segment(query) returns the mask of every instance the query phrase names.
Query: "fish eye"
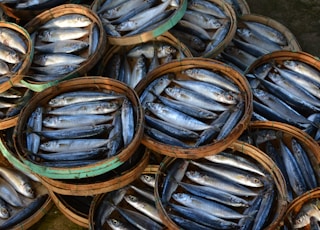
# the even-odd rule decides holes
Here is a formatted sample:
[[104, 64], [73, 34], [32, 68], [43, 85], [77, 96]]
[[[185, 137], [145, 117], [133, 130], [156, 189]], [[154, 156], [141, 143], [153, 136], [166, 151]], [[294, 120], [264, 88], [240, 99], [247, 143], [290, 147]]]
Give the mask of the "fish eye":
[[129, 195], [128, 198], [132, 201], [136, 201], [137, 200], [136, 197], [135, 197], [131, 195]]

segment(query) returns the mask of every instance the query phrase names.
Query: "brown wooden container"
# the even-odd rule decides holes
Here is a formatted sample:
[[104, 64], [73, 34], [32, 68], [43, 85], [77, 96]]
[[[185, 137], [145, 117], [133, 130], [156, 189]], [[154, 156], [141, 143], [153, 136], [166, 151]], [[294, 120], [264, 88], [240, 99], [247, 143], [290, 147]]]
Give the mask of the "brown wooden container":
[[235, 83], [234, 84], [239, 87], [240, 93], [245, 104], [244, 107], [244, 112], [239, 122], [230, 133], [227, 137], [219, 141], [214, 140], [208, 144], [196, 147], [185, 148], [166, 144], [155, 140], [145, 133], [142, 140], [142, 144], [157, 153], [173, 157], [194, 159], [197, 158], [201, 158], [207, 155], [211, 155], [219, 152], [225, 149], [230, 144], [237, 139], [246, 128], [251, 118], [252, 110], [252, 93], [246, 79], [239, 73], [230, 67], [212, 59], [204, 58], [188, 58], [181, 60], [175, 60], [163, 65], [162, 65], [155, 69], [143, 79], [140, 82], [135, 89], [140, 96], [144, 89], [154, 80], [166, 74], [171, 73], [177, 74], [177, 78], [183, 79], [184, 75], [180, 75], [181, 71], [193, 68], [202, 68], [220, 73]]
[[[251, 74], [258, 68], [264, 65], [264, 64], [271, 63], [279, 66], [283, 64], [283, 62], [288, 60], [297, 61], [301, 62], [313, 68], [319, 72], [320, 74], [320, 62], [318, 58], [308, 53], [301, 51], [288, 51], [285, 50], [281, 51], [276, 51], [258, 58], [251, 66], [249, 66], [244, 75]], [[313, 111], [304, 109], [304, 110], [299, 111], [303, 116], [307, 117], [314, 113]], [[316, 128], [315, 131], [311, 132], [309, 135], [313, 137], [315, 137], [316, 133]], [[297, 128], [304, 129], [303, 127], [296, 126], [299, 127]], [[291, 124], [289, 125], [293, 125], [295, 124]]]
[[[20, 66], [17, 70], [14, 71], [8, 80], [0, 84], [0, 93], [4, 92], [10, 88], [14, 85], [20, 83], [24, 76], [28, 72], [32, 62], [34, 53], [34, 48], [30, 35], [27, 30], [17, 24], [9, 22], [1, 21], [0, 24], [0, 28], [5, 28], [17, 33], [17, 34], [24, 42], [27, 48], [26, 53], [22, 58]], [[14, 67], [9, 64], [9, 69], [11, 69]]]
[[[111, 198], [111, 193], [104, 193], [98, 195], [94, 197], [90, 207], [89, 214], [89, 229], [95, 230], [104, 229], [112, 229], [107, 225], [109, 224], [105, 224], [102, 226], [98, 226], [100, 225], [95, 222], [99, 221], [98, 216], [100, 211], [104, 209], [104, 205], [106, 205], [105, 200], [104, 202], [105, 197], [110, 198]], [[152, 165], [148, 164], [144, 171], [140, 173], [136, 179], [129, 184], [129, 186], [132, 185], [136, 186], [141, 189], [151, 189], [151, 187], [149, 187], [142, 182], [137, 178], [141, 175], [155, 175], [157, 174], [159, 169], [159, 165]], [[133, 210], [130, 206], [123, 201], [118, 204], [118, 206], [127, 208]], [[121, 218], [123, 218], [118, 214], [120, 213], [113, 214], [111, 212], [109, 216], [115, 216]], [[131, 188], [128, 188], [128, 190], [126, 190], [126, 194], [130, 194], [133, 193], [134, 195], [134, 191], [127, 191]], [[122, 187], [118, 189], [125, 189], [125, 187]]]
[[[91, 77], [86, 77], [69, 80], [48, 88], [41, 92], [36, 94], [30, 101], [27, 107], [22, 110], [17, 123], [13, 137], [15, 148], [22, 161], [31, 171], [44, 177], [55, 179], [78, 179], [91, 177], [100, 175], [116, 168], [126, 162], [138, 148], [143, 134], [143, 120], [144, 122], [143, 111], [138, 96], [134, 90], [121, 82], [109, 78], [105, 78], [97, 76], [89, 76]], [[83, 89], [102, 90], [111, 91], [126, 96], [131, 102], [134, 108], [135, 124], [135, 134], [131, 142], [121, 151], [116, 155], [107, 159], [101, 160], [96, 163], [81, 167], [62, 168], [52, 167], [46, 167], [31, 160], [27, 159], [26, 140], [25, 132], [27, 121], [32, 112], [39, 106], [45, 106], [50, 99], [62, 93], [78, 90], [85, 90]]]
[[[320, 192], [320, 188], [318, 187], [314, 189], [313, 189], [294, 199], [289, 205], [284, 216], [282, 224], [288, 228], [289, 229], [293, 228], [294, 219], [295, 219], [301, 210], [304, 205], [309, 202], [314, 202], [314, 203], [317, 207], [319, 204]], [[298, 229], [309, 230], [310, 228], [309, 224], [308, 224], [304, 227]]]
[[[318, 185], [320, 184], [320, 170], [319, 166], [320, 158], [320, 150], [318, 145], [313, 138], [303, 131], [291, 125], [279, 122], [271, 121], [252, 121], [248, 126], [247, 130], [249, 134], [251, 133], [255, 136], [254, 132], [261, 130], [273, 130], [279, 132], [283, 136], [282, 138], [285, 144], [290, 142], [292, 138], [295, 138], [301, 145], [307, 154], [315, 174]], [[258, 146], [256, 146], [265, 152], [264, 142]], [[293, 200], [300, 196], [298, 196], [295, 194], [293, 194]], [[270, 140], [276, 142], [279, 140], [278, 139]], [[293, 202], [288, 198], [288, 202]]]
[[[66, 15], [71, 14], [78, 14], [83, 15], [89, 18], [93, 23], [85, 29], [91, 30], [95, 26], [97, 26], [99, 33], [98, 44], [96, 50], [91, 55], [88, 50], [88, 49], [83, 51], [80, 55], [82, 57], [87, 58], [87, 60], [80, 64], [80, 67], [73, 71], [65, 75], [63, 75], [57, 80], [46, 82], [37, 82], [26, 78], [22, 82], [23, 84], [34, 91], [39, 92], [62, 81], [77, 77], [80, 77], [86, 74], [89, 70], [95, 66], [95, 65], [104, 54], [110, 44], [106, 40], [106, 36], [101, 22], [99, 17], [92, 11], [87, 7], [81, 5], [75, 4], [64, 4], [45, 11], [35, 17], [31, 20], [24, 26], [27, 31], [31, 34], [35, 32], [44, 24], [50, 20]], [[91, 32], [82, 39], [85, 41], [89, 41]], [[31, 70], [28, 75], [32, 74]]]
[[[48, 197], [39, 210], [38, 210], [28, 218], [13, 226], [9, 229], [16, 230], [23, 229], [27, 229], [29, 228], [36, 223], [49, 211], [53, 204], [51, 197], [48, 195]], [[48, 191], [41, 183], [37, 182], [34, 181], [30, 179], [31, 184], [33, 188], [35, 191], [37, 197], [41, 196], [42, 195], [48, 194]], [[0, 159], [0, 165], [3, 167], [14, 168], [23, 172], [25, 171], [17, 165], [12, 165], [2, 154], [3, 150], [1, 148]], [[23, 209], [15, 208], [10, 206], [12, 214], [13, 216], [14, 214]], [[29, 198], [22, 198], [25, 199], [26, 204], [30, 204], [33, 200]], [[0, 227], [4, 222], [1, 218], [0, 221]]]
[[[86, 196], [95, 195], [116, 190], [127, 185], [137, 178], [147, 166], [149, 159], [149, 151], [142, 146], [140, 146], [130, 159], [126, 160], [130, 167], [124, 171], [121, 170], [121, 166], [114, 168], [112, 172], [108, 172], [99, 176], [81, 179], [71, 180], [57, 180], [42, 176], [39, 176], [42, 183], [44, 185], [50, 190], [58, 194], [65, 195], [82, 196]], [[134, 164], [129, 164], [130, 160], [136, 163]], [[137, 162], [136, 157], [138, 160]]]
[[[113, 45], [117, 45], [124, 46], [138, 44], [144, 42], [149, 41], [160, 35], [161, 35], [166, 32], [176, 24], [183, 16], [186, 10], [187, 4], [188, 1], [184, 0], [179, 0], [179, 5], [177, 9], [175, 9], [173, 13], [160, 25], [156, 28], [149, 31], [143, 32], [136, 35], [128, 36], [125, 34], [120, 37], [111, 36], [107, 36], [108, 42]], [[97, 11], [101, 5], [106, 1], [103, 0], [95, 0], [91, 6], [91, 8], [94, 12], [98, 12]], [[160, 0], [159, 3], [163, 3]]]
[[[272, 210], [272, 220], [265, 229], [274, 229], [278, 226], [284, 215], [288, 204], [286, 198], [286, 187], [283, 176], [280, 171], [278, 167], [276, 167], [273, 161], [263, 152], [257, 148], [251, 145], [244, 142], [239, 141], [235, 141], [230, 144], [226, 150], [227, 151], [231, 150], [231, 153], [240, 154], [246, 156], [249, 160], [253, 160], [264, 169], [267, 174], [269, 174], [274, 183], [274, 187], [277, 195], [275, 209]], [[167, 211], [161, 201], [162, 183], [169, 167], [170, 167], [177, 158], [166, 157], [159, 167], [159, 171], [156, 175], [156, 188], [155, 190], [156, 204], [162, 219], [168, 229], [173, 229], [177, 230], [182, 228], [173, 222], [169, 216]], [[189, 163], [188, 169], [191, 168]], [[184, 179], [181, 180], [184, 181]]]

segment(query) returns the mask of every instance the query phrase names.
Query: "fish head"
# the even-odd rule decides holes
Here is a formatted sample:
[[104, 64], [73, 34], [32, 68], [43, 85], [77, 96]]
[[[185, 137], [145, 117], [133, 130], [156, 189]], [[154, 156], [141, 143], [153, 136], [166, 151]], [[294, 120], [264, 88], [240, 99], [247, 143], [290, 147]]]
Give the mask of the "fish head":
[[109, 225], [109, 226], [113, 227], [112, 226], [115, 228], [117, 228], [121, 227], [121, 222], [118, 221], [118, 220], [111, 218], [113, 219], [108, 219], [107, 222]]
[[3, 207], [0, 207], [0, 217], [4, 219], [6, 219], [10, 217], [10, 213], [7, 208]]
[[124, 196], [124, 199], [129, 203], [137, 203], [138, 201], [137, 197], [133, 195], [128, 195]]
[[23, 195], [24, 195], [29, 198], [33, 198], [31, 199], [35, 198], [35, 192], [34, 190], [29, 183], [23, 183], [22, 185], [24, 193]]

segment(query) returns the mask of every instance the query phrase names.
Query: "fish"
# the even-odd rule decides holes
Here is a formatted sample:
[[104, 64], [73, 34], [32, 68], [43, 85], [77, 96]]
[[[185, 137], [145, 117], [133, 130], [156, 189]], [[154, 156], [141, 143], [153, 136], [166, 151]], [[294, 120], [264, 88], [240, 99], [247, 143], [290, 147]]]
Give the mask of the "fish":
[[187, 32], [198, 37], [204, 41], [209, 41], [211, 40], [211, 36], [209, 35], [208, 31], [197, 25], [193, 23], [183, 19], [181, 19], [175, 26], [174, 28]]
[[81, 102], [99, 101], [104, 100], [108, 100], [119, 99], [123, 98], [123, 95], [118, 95], [110, 92], [94, 91], [78, 90], [80, 91], [71, 91], [63, 93], [60, 94], [52, 98], [48, 101], [48, 105], [51, 107], [59, 107], [73, 104]]
[[130, 184], [129, 187], [139, 194], [143, 196], [143, 197], [149, 199], [147, 200], [155, 202], [154, 189], [150, 189], [143, 187], [138, 187], [132, 184]]
[[142, 182], [147, 185], [153, 188], [155, 188], [155, 177], [153, 175], [147, 174], [141, 174], [143, 175], [139, 175], [141, 176], [139, 177]]
[[264, 172], [254, 163], [244, 157], [240, 156], [236, 154], [225, 152], [227, 151], [223, 151], [217, 154], [206, 156], [204, 157], [205, 159], [215, 163], [228, 165], [234, 167], [253, 172], [257, 174], [262, 176], [266, 176]]
[[315, 200], [311, 200], [311, 201], [304, 203], [294, 219], [293, 220], [292, 227], [296, 229], [298, 229], [307, 226], [309, 223], [310, 225], [310, 218], [311, 216], [315, 217], [319, 222], [320, 220], [320, 211], [316, 204], [313, 201]]
[[0, 218], [3, 219], [8, 219], [10, 216], [10, 209], [7, 203], [1, 198], [0, 199]]
[[35, 197], [35, 190], [32, 186], [31, 182], [28, 177], [23, 174], [22, 172], [12, 169], [5, 167], [0, 167], [0, 175], [7, 181], [8, 181], [15, 190], [26, 197], [31, 198], [31, 199]]
[[126, 223], [122, 222], [119, 220], [112, 218], [108, 219], [107, 218], [107, 222], [110, 228], [114, 230], [128, 230], [133, 229], [131, 228], [133, 227], [128, 224], [124, 224]]
[[149, 21], [149, 20], [163, 12], [169, 5], [170, 1], [166, 1], [166, 2], [160, 4], [156, 6], [152, 7], [137, 14], [126, 21], [121, 23], [115, 27], [119, 31], [129, 31], [134, 30], [138, 28]]
[[14, 207], [23, 207], [25, 206], [22, 200], [16, 191], [12, 186], [11, 184], [1, 177], [0, 178], [0, 198], [1, 198], [7, 202], [10, 205]]
[[146, 57], [142, 54], [137, 58], [136, 62], [133, 67], [131, 75], [130, 74], [129, 85], [133, 88], [135, 88], [140, 81], [146, 76], [147, 72], [147, 63]]
[[71, 40], [66, 40], [58, 41], [46, 44], [41, 45], [37, 45], [33, 48], [36, 50], [45, 53], [72, 53], [77, 52], [86, 48], [89, 46], [89, 43], [84, 41], [78, 40], [73, 40], [69, 39]]
[[119, 108], [120, 108], [121, 104], [117, 101], [111, 100], [113, 101], [99, 101], [83, 102], [72, 104], [57, 108], [47, 111], [47, 114], [56, 115], [76, 115], [85, 114], [83, 115], [93, 114], [97, 115], [102, 114], [108, 114], [115, 111]]
[[256, 176], [255, 176], [241, 170], [237, 170], [234, 168], [228, 167], [224, 167], [219, 165], [206, 163], [200, 163], [195, 161], [191, 161], [192, 164], [198, 167], [203, 170], [214, 173], [216, 175], [222, 176], [222, 177], [230, 180], [236, 183], [250, 187], [258, 188], [264, 186], [263, 181]]
[[266, 50], [261, 47], [255, 45], [250, 43], [248, 43], [236, 38], [233, 38], [232, 41], [233, 44], [240, 49], [243, 50], [248, 53], [256, 57], [259, 57], [265, 55], [269, 53], [270, 52]]
[[69, 13], [71, 14], [67, 14], [51, 19], [42, 25], [41, 28], [46, 28], [44, 29], [56, 27], [61, 28], [69, 28], [70, 26], [74, 28], [79, 28], [89, 26], [92, 22], [90, 18], [84, 15], [79, 14], [75, 13]]
[[11, 29], [2, 27], [0, 30], [0, 43], [4, 44], [4, 45], [9, 47], [23, 54], [26, 54], [28, 48], [26, 43], [20, 35], [15, 31]]
[[237, 224], [233, 222], [220, 218], [216, 216], [200, 210], [180, 205], [175, 205], [177, 204], [170, 203], [170, 208], [181, 215], [182, 215], [183, 218], [186, 218], [191, 220], [195, 222], [214, 229], [229, 229], [236, 228]]
[[198, 52], [201, 52], [205, 50], [206, 44], [202, 39], [197, 36], [186, 32], [178, 29], [174, 27], [175, 28], [170, 29], [169, 31], [177, 38], [189, 48], [191, 52], [192, 49]]
[[125, 98], [121, 106], [121, 114], [122, 130], [122, 134], [123, 138], [124, 146], [126, 146], [130, 144], [134, 137], [135, 128], [134, 111], [132, 103], [129, 100]]
[[87, 138], [81, 139], [82, 138], [78, 139], [69, 139], [51, 140], [44, 142], [40, 144], [40, 149], [47, 152], [65, 152], [70, 151], [68, 152], [81, 151], [88, 150], [99, 147], [106, 146], [113, 140], [109, 139], [85, 139]]
[[239, 184], [234, 183], [228, 180], [223, 179], [219, 177], [214, 177], [205, 172], [195, 171], [187, 171], [186, 174], [187, 177], [194, 182], [201, 185], [214, 187], [238, 196], [255, 196], [258, 194], [257, 193], [246, 187]]
[[240, 219], [246, 216], [234, 210], [233, 209], [214, 201], [205, 199], [197, 196], [185, 193], [174, 193], [172, 196], [175, 201], [188, 207], [201, 210], [201, 211], [209, 213], [217, 217], [227, 219]]
[[61, 128], [74, 128], [80, 126], [92, 126], [100, 124], [105, 123], [113, 119], [113, 115], [96, 115], [92, 114], [88, 115], [81, 115], [75, 114], [77, 115], [61, 115], [53, 116], [55, 115], [50, 116], [46, 116], [43, 120], [43, 125], [44, 127], [60, 129]]
[[10, 72], [9, 66], [8, 65], [5, 61], [1, 60], [0, 61], [0, 75], [2, 75], [9, 74]]
[[[147, 42], [142, 44], [137, 45], [128, 51], [127, 56], [129, 57], [133, 57], [137, 58], [143, 55], [147, 58], [151, 59], [154, 55], [154, 53], [156, 53], [158, 58], [163, 58], [170, 54], [176, 53], [177, 51], [173, 46], [164, 42], [158, 42], [155, 47], [154, 44], [151, 42]], [[155, 49], [156, 51], [153, 50]]]
[[191, 68], [183, 71], [186, 75], [194, 79], [210, 83], [214, 84], [221, 87], [221, 88], [229, 90], [236, 93], [240, 93], [240, 91], [238, 87], [226, 77], [220, 75], [220, 74], [210, 70], [202, 68]]
[[212, 228], [205, 226], [201, 224], [195, 222], [189, 219], [184, 218], [180, 216], [172, 214], [168, 214], [169, 218], [173, 220], [176, 224], [184, 229], [197, 230], [208, 230], [212, 229]]
[[37, 38], [39, 41], [46, 42], [55, 42], [72, 40], [76, 40], [81, 38], [89, 34], [89, 30], [82, 28], [76, 28], [70, 27], [64, 28], [60, 28], [52, 27], [54, 28], [50, 28], [38, 31]]
[[102, 15], [100, 16], [109, 20], [115, 19], [127, 14], [130, 13], [131, 10], [139, 5], [143, 4], [146, 1], [142, 0], [132, 0], [128, 1], [125, 1], [118, 5], [112, 8], [110, 8], [107, 10], [103, 10], [103, 13], [101, 9], [100, 8], [98, 12]]
[[227, 16], [223, 10], [216, 4], [212, 2], [204, 0], [192, 0], [188, 2], [188, 9], [195, 10], [202, 13], [208, 14], [214, 16], [218, 18], [226, 18]]
[[13, 49], [2, 44], [0, 44], [0, 59], [10, 64], [16, 64], [20, 62], [22, 60], [18, 53]]
[[143, 199], [133, 195], [125, 195], [124, 198], [128, 204], [129, 204], [136, 209], [159, 223], [162, 224], [162, 220], [161, 219], [158, 211], [155, 206], [155, 204], [153, 204]]
[[88, 57], [94, 54], [97, 50], [99, 43], [100, 34], [100, 30], [97, 24], [95, 23], [94, 22], [91, 26], [90, 34], [89, 39], [89, 43], [88, 41], [89, 47], [88, 53], [87, 55]]
[[122, 130], [123, 130], [121, 118], [121, 111], [116, 111], [116, 112], [112, 121], [112, 124], [113, 128], [109, 133], [108, 137], [109, 139], [113, 139], [114, 141], [111, 142], [109, 151], [108, 156], [111, 157], [117, 154], [118, 150], [122, 147], [123, 140], [122, 139]]
[[87, 59], [77, 55], [66, 53], [46, 53], [44, 54], [38, 54], [34, 56], [33, 63], [41, 66], [60, 65], [67, 63], [71, 64], [72, 65], [78, 65], [82, 63], [87, 60]]
[[180, 87], [172, 86], [174, 87], [168, 87], [164, 90], [167, 95], [176, 100], [190, 104], [194, 106], [198, 106], [203, 109], [206, 109], [212, 111], [223, 111], [227, 110], [230, 106], [231, 105], [226, 105], [201, 94], [193, 90], [191, 90]]
[[256, 57], [245, 51], [236, 47], [237, 46], [235, 46], [230, 45], [226, 47], [221, 54], [224, 58], [235, 64], [237, 66], [244, 71], [245, 70], [256, 60]]
[[203, 28], [204, 29], [217, 29], [222, 25], [219, 21], [218, 19], [211, 15], [201, 13], [194, 10], [191, 10], [187, 9], [183, 17], [183, 19], [195, 24]]
[[103, 1], [97, 10], [97, 13], [100, 14], [107, 10], [114, 8], [120, 5], [125, 2], [127, 1], [125, 0], [117, 0], [113, 1], [109, 0], [104, 0], [106, 1]]
[[162, 104], [158, 103], [147, 102], [147, 107], [148, 111], [152, 112], [153, 114], [161, 119], [187, 129], [194, 130], [202, 130], [210, 128], [211, 126], [203, 122], [185, 114], [178, 111]]
[[76, 64], [60, 64], [58, 65], [40, 66], [31, 66], [30, 69], [35, 70], [39, 73], [46, 74], [54, 74], [63, 75], [71, 73], [73, 71], [74, 71], [80, 67], [80, 65]]

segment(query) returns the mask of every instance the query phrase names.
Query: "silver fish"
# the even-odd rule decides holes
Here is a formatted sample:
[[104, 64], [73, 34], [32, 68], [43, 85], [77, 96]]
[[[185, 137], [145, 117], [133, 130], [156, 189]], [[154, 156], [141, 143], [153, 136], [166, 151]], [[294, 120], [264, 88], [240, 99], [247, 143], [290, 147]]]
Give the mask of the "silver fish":
[[91, 24], [92, 23], [91, 19], [84, 15], [73, 13], [69, 14], [68, 14], [57, 17], [50, 20], [40, 27], [43, 28], [50, 28], [55, 27], [62, 28], [77, 27], [85, 27]]
[[55, 42], [42, 45], [38, 45], [34, 47], [35, 49], [44, 53], [71, 53], [79, 51], [88, 47], [89, 45], [89, 43], [83, 41], [77, 40], [73, 40], [69, 39], [71, 40], [67, 40], [57, 41]]
[[140, 176], [140, 180], [144, 183], [153, 188], [155, 188], [155, 177], [152, 175], [147, 174], [143, 174]]
[[310, 202], [306, 202], [306, 203], [302, 205], [302, 207], [293, 221], [293, 228], [298, 229], [308, 225], [310, 222], [310, 218], [311, 216], [315, 217], [319, 222], [320, 220], [320, 211], [316, 204], [314, 204], [311, 200]]
[[123, 138], [124, 146], [126, 146], [131, 143], [132, 139], [133, 140], [135, 129], [134, 130], [135, 125], [134, 116], [134, 112], [132, 104], [128, 99], [124, 99], [124, 100], [121, 107], [121, 114], [122, 130], [122, 134]]
[[20, 52], [23, 54], [26, 54], [27, 50], [27, 45], [26, 43], [20, 35], [16, 32], [10, 29], [5, 28], [1, 28], [0, 31], [0, 42], [5, 45], [10, 47], [11, 48]]
[[113, 112], [119, 108], [121, 104], [117, 101], [106, 101], [108, 102], [100, 101], [92, 101], [90, 102], [83, 102], [67, 105], [62, 107], [56, 108], [47, 112], [48, 114], [59, 115], [69, 115], [90, 114], [97, 114], [95, 115], [102, 114], [107, 114]]
[[74, 64], [64, 64], [66, 63], [58, 65], [42, 66], [32, 66], [30, 67], [31, 69], [43, 74], [54, 74], [63, 75], [68, 74], [77, 69], [81, 66], [80, 65]]
[[[117, 6], [104, 11], [101, 15], [101, 17], [111, 20], [122, 16], [128, 14], [131, 10], [144, 2], [144, 0], [132, 0], [128, 1], [125, 1]], [[98, 11], [101, 12], [101, 10]]]
[[192, 0], [188, 2], [188, 9], [190, 9], [194, 10], [214, 16], [218, 18], [226, 18], [227, 16], [223, 10], [216, 4], [212, 2], [203, 0]]
[[40, 148], [41, 150], [49, 152], [65, 152], [70, 151], [70, 152], [79, 150], [80, 151], [88, 150], [108, 145], [113, 140], [107, 139], [63, 139], [59, 140], [52, 140], [45, 142], [41, 143]]
[[207, 31], [201, 27], [193, 23], [183, 19], [182, 19], [176, 24], [175, 28], [179, 29], [180, 30], [185, 31], [199, 37], [201, 39], [205, 41], [210, 41], [211, 39], [211, 37]]
[[55, 42], [69, 40], [74, 40], [79, 39], [89, 34], [89, 30], [88, 29], [80, 28], [74, 28], [70, 27], [64, 28], [59, 28], [53, 27], [55, 28], [44, 29], [46, 30], [41, 30], [37, 35], [37, 39], [38, 39], [43, 42]]
[[119, 220], [112, 218], [111, 219], [107, 219], [107, 222], [111, 229], [114, 230], [129, 230], [133, 227], [127, 224], [125, 224]]
[[0, 218], [3, 219], [7, 219], [10, 217], [10, 213], [9, 209], [10, 210], [6, 202], [1, 198], [0, 199]]
[[138, 57], [134, 66], [133, 67], [131, 75], [129, 81], [130, 81], [129, 84], [133, 89], [146, 75], [147, 73], [147, 67], [146, 58], [143, 54]]
[[8, 63], [12, 64], [16, 64], [20, 62], [22, 60], [16, 51], [11, 48], [8, 47], [2, 44], [0, 44], [0, 59]]
[[93, 126], [98, 124], [105, 123], [113, 119], [113, 116], [109, 115], [96, 115], [90, 114], [92, 115], [70, 115], [50, 116], [46, 116], [43, 120], [43, 125], [44, 127], [60, 129], [61, 128], [72, 128], [80, 126], [92, 125]]
[[222, 25], [219, 21], [218, 19], [211, 15], [201, 13], [193, 10], [189, 10], [187, 9], [183, 17], [183, 19], [187, 20], [203, 28], [204, 29], [217, 29]]
[[7, 181], [0, 177], [0, 197], [6, 201], [9, 204], [15, 207], [23, 207], [24, 205], [22, 200], [16, 191]]
[[10, 70], [8, 65], [5, 61], [1, 60], [0, 61], [0, 75], [4, 75], [10, 73]]
[[[158, 58], [162, 58], [165, 57], [170, 54], [176, 53], [177, 50], [171, 45], [163, 42], [160, 42], [155, 45], [151, 42], [147, 42], [136, 46], [128, 51], [127, 56], [129, 57], [133, 57], [137, 58], [142, 55], [146, 56], [145, 57], [150, 59], [153, 58], [154, 54], [155, 53], [156, 53]], [[156, 52], [153, 50], [156, 49]]]
[[147, 102], [147, 109], [150, 111], [155, 115], [161, 119], [165, 120], [166, 121], [191, 130], [202, 130], [210, 128], [211, 126], [206, 124], [199, 120], [198, 120], [171, 108], [167, 106], [157, 103], [153, 103], [149, 102], [148, 104]]
[[37, 64], [41, 66], [60, 65], [67, 63], [73, 65], [78, 65], [82, 63], [87, 60], [87, 59], [77, 55], [66, 53], [47, 53], [45, 54], [38, 54], [34, 56], [33, 63]]
[[35, 196], [35, 190], [32, 186], [31, 182], [28, 177], [21, 172], [17, 170], [12, 169], [5, 167], [0, 167], [0, 175], [7, 181], [11, 184], [16, 191], [25, 196], [29, 198], [34, 198]]

